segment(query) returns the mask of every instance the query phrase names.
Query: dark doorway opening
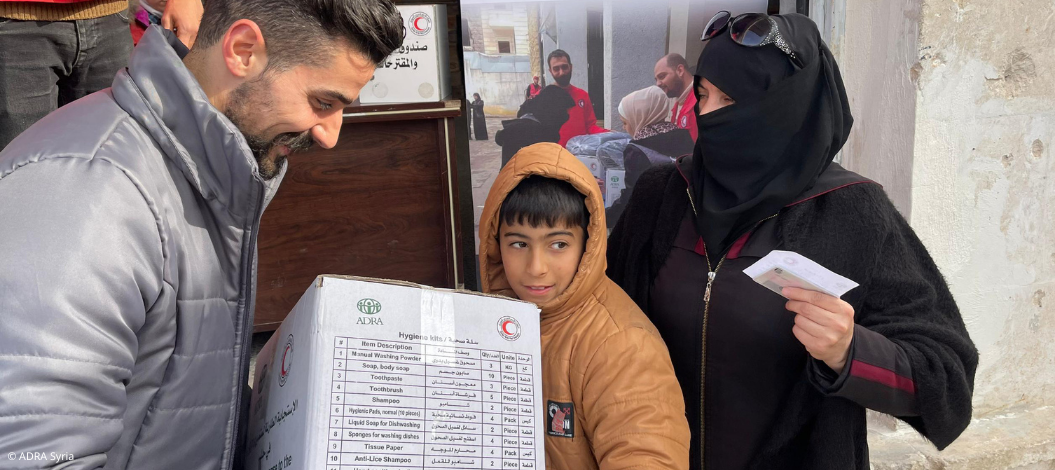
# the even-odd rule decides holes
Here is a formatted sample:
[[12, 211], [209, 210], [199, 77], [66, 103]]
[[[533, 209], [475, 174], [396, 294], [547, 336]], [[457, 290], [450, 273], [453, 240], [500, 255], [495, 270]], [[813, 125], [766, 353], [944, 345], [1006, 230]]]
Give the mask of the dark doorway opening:
[[605, 106], [604, 79], [604, 69], [605, 65], [604, 53], [603, 13], [600, 9], [592, 8], [587, 11], [587, 49], [588, 71], [588, 92], [593, 105], [595, 115], [603, 119]]

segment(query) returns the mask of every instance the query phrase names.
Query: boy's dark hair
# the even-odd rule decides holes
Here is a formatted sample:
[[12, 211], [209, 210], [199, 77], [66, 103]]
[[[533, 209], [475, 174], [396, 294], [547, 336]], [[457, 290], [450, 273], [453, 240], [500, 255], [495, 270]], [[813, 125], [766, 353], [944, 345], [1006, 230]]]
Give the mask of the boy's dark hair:
[[567, 182], [537, 175], [533, 175], [522, 180], [506, 197], [500, 209], [499, 219], [506, 224], [527, 224], [534, 228], [544, 225], [553, 227], [564, 226], [569, 227], [580, 226], [586, 236], [590, 217], [585, 204], [585, 196]]
[[571, 59], [569, 54], [563, 50], [559, 49], [554, 49], [547, 57], [547, 67], [550, 67], [552, 59], [557, 58], [565, 58], [571, 65]]
[[390, 0], [204, 0], [204, 10], [195, 45], [196, 49], [209, 47], [220, 41], [235, 20], [246, 19], [253, 21], [259, 26], [264, 37], [268, 59], [268, 68], [283, 70], [296, 65], [324, 66], [333, 58], [334, 41], [344, 41], [376, 64], [380, 63], [402, 44], [404, 34], [402, 17]]

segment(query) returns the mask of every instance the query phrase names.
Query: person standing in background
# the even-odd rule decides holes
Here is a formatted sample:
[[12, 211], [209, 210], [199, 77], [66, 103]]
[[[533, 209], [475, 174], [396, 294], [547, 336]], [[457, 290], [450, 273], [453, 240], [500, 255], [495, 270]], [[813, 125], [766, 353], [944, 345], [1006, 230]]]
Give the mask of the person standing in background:
[[[70, 102], [110, 86], [115, 74], [126, 65], [133, 46], [129, 25], [127, 0], [38, 0], [22, 1], [0, 0], [0, 150], [27, 128], [52, 111]], [[200, 23], [203, 6], [201, 0], [170, 0], [164, 7], [161, 23], [164, 27], [174, 30], [185, 45], [192, 46]]]
[[667, 97], [676, 100], [670, 114], [670, 122], [683, 129], [688, 130], [694, 142], [697, 138], [697, 132], [695, 106], [697, 101], [695, 96], [692, 92], [693, 76], [689, 73], [686, 59], [678, 53], [671, 53], [660, 59], [654, 67], [656, 85], [665, 92]]
[[488, 140], [489, 138], [486, 126], [486, 116], [484, 112], [484, 102], [478, 92], [473, 94], [474, 100], [469, 104], [472, 111], [472, 116], [475, 140]]
[[609, 131], [596, 125], [597, 120], [590, 97], [586, 91], [570, 84], [573, 68], [569, 55], [564, 50], [556, 49], [549, 54], [547, 61], [550, 72], [557, 86], [567, 91], [576, 104], [568, 113], [570, 117], [561, 129], [559, 144], [564, 147], [570, 139], [580, 135], [604, 133]]
[[540, 76], [533, 76], [533, 83], [527, 87], [525, 101], [533, 98], [541, 92], [542, 88], [540, 84]]
[[620, 102], [618, 110], [624, 129], [633, 137], [623, 152], [623, 161], [625, 172], [625, 188], [620, 196], [606, 211], [608, 223], [614, 226], [624, 211], [638, 179], [646, 171], [654, 165], [669, 164], [676, 158], [693, 152], [694, 142], [688, 131], [668, 121], [670, 100], [662, 90], [654, 85], [631, 93]]

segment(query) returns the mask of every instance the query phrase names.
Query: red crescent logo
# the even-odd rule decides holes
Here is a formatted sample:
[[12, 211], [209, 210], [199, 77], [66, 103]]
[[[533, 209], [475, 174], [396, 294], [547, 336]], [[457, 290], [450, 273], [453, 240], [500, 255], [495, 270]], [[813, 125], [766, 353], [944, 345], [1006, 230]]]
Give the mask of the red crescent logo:
[[419, 17], [414, 19], [413, 24], [414, 28], [419, 29], [417, 30], [422, 30], [422, 28], [418, 25], [418, 21], [419, 21], [423, 18]]
[[287, 374], [288, 372], [286, 361], [287, 356], [290, 350], [290, 346], [289, 348], [288, 344], [284, 351], [284, 353], [282, 359], [281, 370], [282, 374]]
[[509, 341], [516, 341], [521, 335], [521, 326], [515, 318], [509, 316], [505, 316], [500, 318], [496, 325], [499, 334], [505, 339]]

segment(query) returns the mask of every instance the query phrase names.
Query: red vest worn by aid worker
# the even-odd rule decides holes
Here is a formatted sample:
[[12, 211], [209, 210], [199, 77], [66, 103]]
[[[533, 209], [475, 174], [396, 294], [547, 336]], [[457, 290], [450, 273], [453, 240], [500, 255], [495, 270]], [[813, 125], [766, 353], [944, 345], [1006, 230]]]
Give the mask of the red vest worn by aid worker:
[[575, 104], [569, 111], [569, 119], [562, 127], [560, 131], [560, 140], [558, 143], [562, 146], [566, 146], [568, 140], [579, 135], [603, 133], [610, 131], [596, 125], [597, 119], [589, 96], [586, 91], [571, 85], [563, 89], [569, 92]]

